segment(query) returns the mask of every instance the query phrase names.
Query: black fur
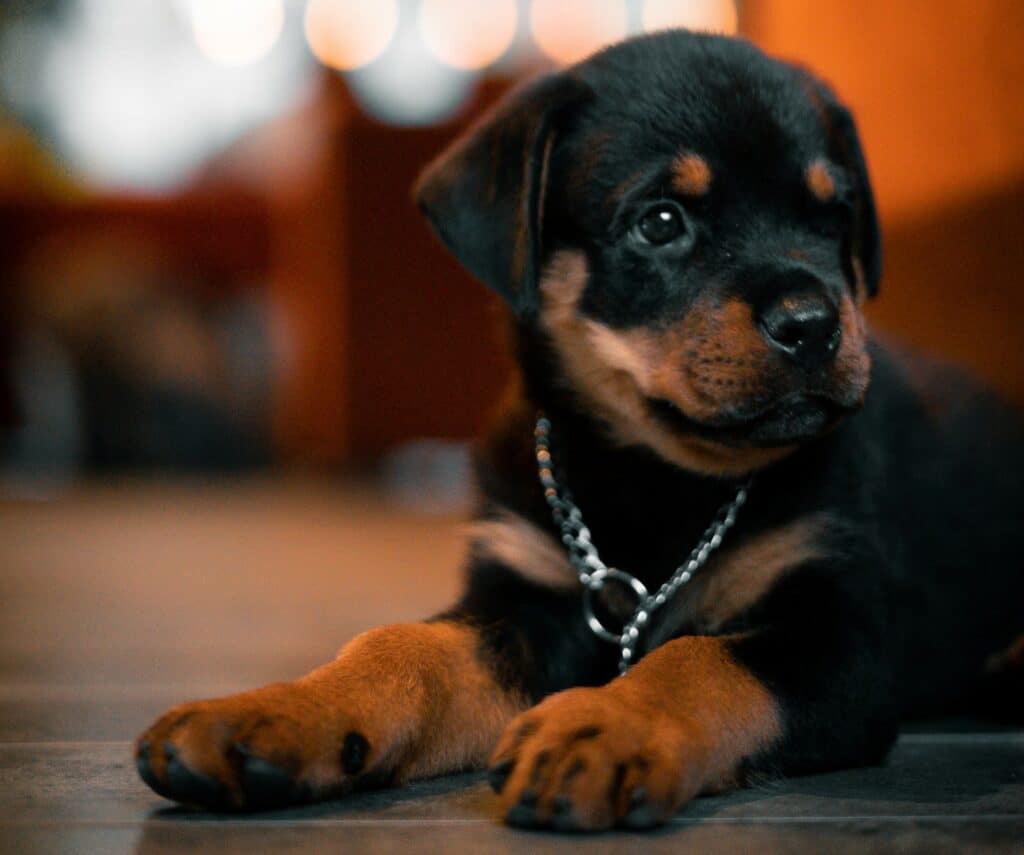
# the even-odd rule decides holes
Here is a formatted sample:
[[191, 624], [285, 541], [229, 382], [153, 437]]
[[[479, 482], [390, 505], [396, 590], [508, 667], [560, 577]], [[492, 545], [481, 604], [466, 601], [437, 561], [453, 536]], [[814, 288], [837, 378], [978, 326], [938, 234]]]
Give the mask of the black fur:
[[[830, 301], [858, 291], [857, 265], [868, 293], [876, 293], [882, 270], [878, 223], [864, 159], [851, 116], [829, 89], [805, 71], [774, 60], [742, 41], [671, 32], [618, 45], [568, 71], [527, 87], [427, 173], [419, 189], [421, 203], [445, 242], [473, 273], [508, 299], [514, 311], [523, 391], [480, 447], [481, 517], [508, 508], [558, 538], [537, 482], [532, 445], [533, 419], [541, 408], [553, 419], [553, 451], [606, 561], [657, 587], [687, 554], [722, 502], [734, 493], [733, 480], [680, 469], [643, 446], [609, 440], [606, 420], [568, 380], [558, 352], [537, 321], [539, 274], [558, 250], [582, 252], [589, 272], [579, 311], [610, 329], [662, 330], [684, 321], [704, 297], [743, 300], [755, 308], [778, 276], [807, 275]], [[862, 410], [759, 473], [728, 550], [810, 513], [829, 515], [819, 546], [825, 555], [791, 572], [721, 632], [748, 631], [732, 651], [778, 698], [785, 715], [785, 739], [753, 764], [753, 771], [799, 773], [876, 762], [884, 756], [903, 718], [968, 705], [980, 690], [986, 661], [1024, 632], [1024, 532], [1020, 478], [1024, 441], [1016, 416], [966, 381], [911, 364], [872, 344], [873, 376]], [[466, 594], [451, 614], [483, 626], [488, 655], [505, 682], [522, 687], [534, 700], [569, 686], [604, 683], [616, 675], [617, 649], [595, 639], [583, 622], [578, 591], [560, 591], [529, 582], [512, 568], [479, 558], [470, 564]], [[672, 198], [696, 238], [684, 253], [638, 251], [628, 234], [644, 204]], [[700, 153], [711, 167], [713, 189], [701, 199], [677, 200], [671, 191], [670, 162], [683, 148]], [[836, 198], [823, 203], [804, 191], [804, 167], [820, 156], [834, 166]], [[670, 603], [652, 627], [648, 644], [707, 630], [681, 621]], [[800, 262], [782, 261], [796, 247]]]
[[[541, 207], [543, 202], [550, 143], [558, 131], [561, 112], [584, 97], [584, 87], [570, 77], [554, 76], [543, 78], [517, 92], [497, 107], [421, 179], [416, 194], [421, 208], [448, 247], [472, 273], [503, 296], [520, 316], [530, 316], [536, 308], [536, 286], [539, 269]], [[479, 222], [480, 212], [485, 210], [489, 225], [481, 229]]]

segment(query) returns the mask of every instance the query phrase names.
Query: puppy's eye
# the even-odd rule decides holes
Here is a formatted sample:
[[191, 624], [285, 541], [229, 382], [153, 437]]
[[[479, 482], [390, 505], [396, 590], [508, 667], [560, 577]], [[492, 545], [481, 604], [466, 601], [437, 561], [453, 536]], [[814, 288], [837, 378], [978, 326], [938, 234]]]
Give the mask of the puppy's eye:
[[681, 213], [676, 206], [668, 204], [658, 204], [646, 210], [637, 223], [634, 230], [638, 238], [647, 243], [657, 246], [661, 246], [673, 242], [685, 232], [685, 224]]

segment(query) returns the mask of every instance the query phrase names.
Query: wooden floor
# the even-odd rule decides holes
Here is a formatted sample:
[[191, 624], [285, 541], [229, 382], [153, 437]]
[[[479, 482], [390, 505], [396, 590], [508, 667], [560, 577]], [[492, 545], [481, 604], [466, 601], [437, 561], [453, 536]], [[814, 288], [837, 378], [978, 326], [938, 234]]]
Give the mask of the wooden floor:
[[[173, 808], [146, 788], [135, 776], [129, 741], [169, 704], [294, 676], [330, 658], [345, 639], [373, 625], [425, 616], [448, 603], [458, 590], [459, 520], [401, 510], [367, 487], [269, 482], [227, 486], [129, 484], [80, 488], [49, 502], [0, 501], [0, 852], [119, 853], [372, 851], [550, 852], [580, 848], [582, 840], [509, 830], [497, 823], [492, 797], [478, 775], [449, 778], [306, 809], [246, 818], [220, 817]], [[607, 834], [587, 842], [587, 852], [861, 852], [1024, 851], [1024, 733], [946, 725], [923, 726], [905, 734], [885, 767], [798, 779], [693, 804], [667, 829], [652, 835]]]

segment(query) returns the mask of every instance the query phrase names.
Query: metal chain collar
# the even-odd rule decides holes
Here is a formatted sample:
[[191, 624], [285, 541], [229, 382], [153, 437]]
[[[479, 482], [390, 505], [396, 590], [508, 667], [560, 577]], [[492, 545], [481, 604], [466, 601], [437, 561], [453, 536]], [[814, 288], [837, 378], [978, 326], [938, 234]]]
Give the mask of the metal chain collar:
[[[739, 487], [734, 498], [722, 506], [686, 560], [680, 564], [668, 580], [652, 596], [640, 579], [624, 571], [605, 565], [592, 542], [590, 531], [583, 521], [581, 512], [566, 488], [560, 487], [554, 476], [550, 444], [551, 422], [542, 415], [537, 418], [534, 435], [539, 478], [554, 519], [561, 531], [562, 541], [583, 588], [583, 611], [588, 626], [600, 639], [620, 645], [619, 671], [624, 674], [632, 663], [640, 635], [654, 611], [668, 601], [706, 563], [712, 552], [720, 546], [724, 536], [734, 525], [739, 510], [747, 500], [750, 481]], [[607, 629], [594, 612], [593, 596], [604, 588], [608, 581], [616, 581], [628, 587], [636, 596], [637, 604], [632, 616], [624, 625], [620, 633], [616, 634]]]

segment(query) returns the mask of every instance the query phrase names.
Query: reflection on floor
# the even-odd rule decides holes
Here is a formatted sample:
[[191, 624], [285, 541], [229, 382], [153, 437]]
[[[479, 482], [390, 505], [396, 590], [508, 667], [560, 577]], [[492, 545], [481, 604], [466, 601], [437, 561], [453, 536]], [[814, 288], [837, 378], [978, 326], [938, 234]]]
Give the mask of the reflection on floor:
[[[508, 830], [496, 822], [493, 799], [478, 776], [460, 776], [352, 798], [343, 802], [252, 818], [223, 818], [171, 808], [136, 779], [128, 743], [150, 719], [171, 703], [294, 676], [329, 658], [346, 639], [372, 625], [421, 617], [446, 605], [458, 590], [459, 520], [401, 510], [367, 487], [260, 483], [240, 486], [128, 485], [83, 488], [50, 503], [0, 502], [0, 852], [163, 853], [204, 850], [225, 852], [430, 851], [543, 852], [579, 848], [581, 840]], [[939, 726], [908, 731], [885, 767], [798, 779], [694, 803], [668, 829], [643, 838], [618, 832], [587, 841], [587, 852], [659, 851], [738, 852], [957, 851], [1020, 851], [1024, 841], [1024, 733], [1002, 730], [955, 730]]]

